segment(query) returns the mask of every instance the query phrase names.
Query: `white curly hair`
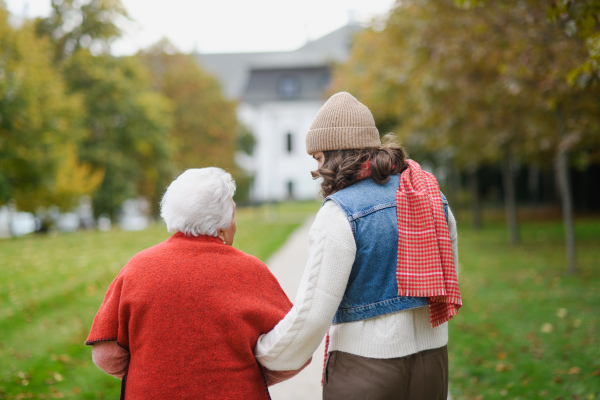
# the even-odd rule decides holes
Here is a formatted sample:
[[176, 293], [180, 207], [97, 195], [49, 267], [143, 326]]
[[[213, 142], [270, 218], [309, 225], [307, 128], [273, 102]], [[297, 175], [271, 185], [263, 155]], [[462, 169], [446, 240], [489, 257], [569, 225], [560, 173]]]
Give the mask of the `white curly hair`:
[[188, 169], [173, 181], [167, 189], [161, 201], [161, 216], [165, 221], [169, 232], [181, 232], [188, 236], [206, 235], [216, 237], [219, 230], [228, 228], [231, 224], [233, 213], [233, 203], [231, 199], [235, 192], [236, 187], [232, 176], [224, 170], [214, 167], [197, 169]]

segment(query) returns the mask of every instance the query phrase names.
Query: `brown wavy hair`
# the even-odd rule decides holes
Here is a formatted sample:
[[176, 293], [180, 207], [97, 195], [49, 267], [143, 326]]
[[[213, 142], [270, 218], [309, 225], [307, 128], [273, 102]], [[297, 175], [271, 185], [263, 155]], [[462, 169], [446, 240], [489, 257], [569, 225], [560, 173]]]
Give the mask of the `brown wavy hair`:
[[313, 179], [323, 178], [321, 185], [321, 196], [326, 197], [355, 183], [362, 166], [367, 161], [371, 162], [371, 177], [376, 183], [381, 184], [388, 182], [391, 175], [398, 174], [402, 172], [406, 167], [406, 161], [407, 155], [404, 149], [396, 144], [390, 142], [382, 147], [374, 148], [346, 149], [340, 150], [324, 151], [325, 160], [323, 166], [315, 171], [310, 171]]

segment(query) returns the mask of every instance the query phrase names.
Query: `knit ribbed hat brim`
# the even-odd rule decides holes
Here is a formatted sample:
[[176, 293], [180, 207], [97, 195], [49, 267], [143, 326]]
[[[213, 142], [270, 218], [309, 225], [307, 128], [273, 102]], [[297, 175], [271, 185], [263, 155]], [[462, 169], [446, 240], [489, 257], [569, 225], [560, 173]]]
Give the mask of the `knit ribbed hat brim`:
[[320, 151], [363, 148], [368, 147], [380, 147], [381, 143], [374, 119], [369, 109], [350, 94], [346, 92], [340, 92], [330, 97], [317, 114], [306, 136], [306, 147], [308, 155]]
[[347, 149], [356, 149], [368, 147], [377, 147], [381, 146], [381, 142], [379, 138], [379, 133], [376, 127], [337, 127], [331, 128], [311, 129], [309, 132], [310, 140], [308, 136], [306, 146], [308, 155], [319, 151], [323, 151]]

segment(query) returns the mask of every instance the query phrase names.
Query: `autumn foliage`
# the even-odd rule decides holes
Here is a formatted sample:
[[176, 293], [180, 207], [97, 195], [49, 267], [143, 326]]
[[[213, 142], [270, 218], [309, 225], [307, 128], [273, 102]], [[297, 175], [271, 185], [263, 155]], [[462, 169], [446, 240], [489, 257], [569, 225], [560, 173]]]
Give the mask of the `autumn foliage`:
[[233, 162], [239, 129], [235, 111], [236, 104], [224, 98], [217, 80], [204, 71], [191, 57], [176, 51], [164, 41], [135, 56], [115, 57], [110, 54], [110, 44], [121, 35], [118, 21], [129, 17], [119, 0], [94, 0], [83, 2], [72, 0], [53, 0], [51, 15], [17, 26], [9, 25], [6, 8], [0, 2], [0, 49], [2, 53], [0, 70], [0, 206], [12, 201], [19, 210], [40, 213], [53, 205], [69, 211], [84, 194], [92, 197], [95, 215], [105, 214], [114, 219], [127, 198], [145, 197], [154, 215], [158, 214], [158, 205], [164, 190], [173, 177], [188, 168], [219, 166], [228, 170], [237, 178], [245, 178]]

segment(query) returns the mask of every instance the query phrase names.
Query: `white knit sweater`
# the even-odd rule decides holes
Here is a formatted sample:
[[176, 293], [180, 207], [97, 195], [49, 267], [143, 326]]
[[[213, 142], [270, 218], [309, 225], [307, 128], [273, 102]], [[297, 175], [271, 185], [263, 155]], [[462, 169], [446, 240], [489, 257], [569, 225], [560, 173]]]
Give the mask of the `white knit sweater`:
[[[308, 260], [293, 307], [286, 316], [268, 333], [260, 336], [255, 349], [256, 357], [261, 364], [271, 370], [294, 370], [304, 365], [318, 347], [326, 333], [342, 299], [355, 257], [356, 247], [350, 224], [345, 214], [334, 201], [329, 201], [319, 211], [309, 233]], [[435, 328], [430, 327], [429, 307], [421, 307], [371, 319], [331, 325], [329, 351], [337, 350], [365, 357], [382, 359], [402, 357], [425, 350], [442, 347], [448, 343], [447, 322]], [[449, 209], [449, 227], [455, 264], [458, 271], [457, 232], [455, 218]]]

